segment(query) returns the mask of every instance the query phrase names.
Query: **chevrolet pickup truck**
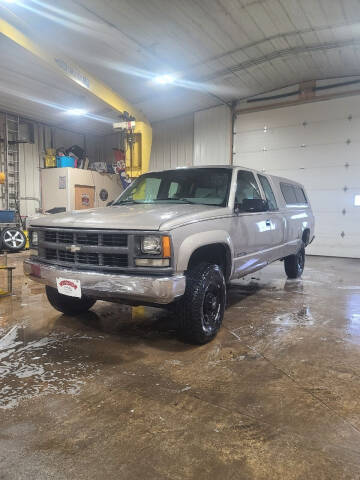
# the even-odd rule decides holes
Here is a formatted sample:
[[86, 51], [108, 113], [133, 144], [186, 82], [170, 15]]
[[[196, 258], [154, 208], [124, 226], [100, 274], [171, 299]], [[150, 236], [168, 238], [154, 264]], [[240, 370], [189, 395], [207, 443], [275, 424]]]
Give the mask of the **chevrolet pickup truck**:
[[260, 269], [277, 260], [283, 260], [286, 274], [290, 278], [300, 277], [304, 269], [305, 259], [305, 247], [314, 239], [314, 219], [309, 201], [302, 185], [290, 180], [235, 166], [211, 166], [182, 168], [144, 174], [138, 178], [109, 207], [45, 216], [33, 221], [29, 232], [31, 249], [30, 256], [24, 263], [25, 274], [35, 281], [45, 284], [47, 297], [53, 307], [67, 315], [81, 314], [91, 308], [98, 299], [135, 305], [173, 306], [178, 319], [179, 331], [190, 343], [203, 344], [215, 337], [222, 323], [226, 304], [227, 285], [232, 281]]

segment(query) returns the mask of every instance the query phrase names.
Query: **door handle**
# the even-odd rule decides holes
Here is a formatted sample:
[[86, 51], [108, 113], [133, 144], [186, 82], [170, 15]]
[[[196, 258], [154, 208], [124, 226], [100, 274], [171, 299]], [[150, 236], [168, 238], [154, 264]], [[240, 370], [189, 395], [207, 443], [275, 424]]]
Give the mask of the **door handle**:
[[271, 227], [271, 220], [267, 219], [269, 220], [266, 220], [266, 225], [267, 227]]

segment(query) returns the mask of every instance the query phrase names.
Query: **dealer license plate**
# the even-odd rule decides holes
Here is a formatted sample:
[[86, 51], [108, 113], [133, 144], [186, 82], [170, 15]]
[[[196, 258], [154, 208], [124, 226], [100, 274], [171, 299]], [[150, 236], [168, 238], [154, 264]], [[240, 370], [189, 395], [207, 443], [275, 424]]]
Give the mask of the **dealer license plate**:
[[82, 294], [81, 293], [81, 284], [80, 280], [69, 279], [58, 277], [60, 278], [56, 278], [57, 285], [57, 289], [59, 293], [65, 295], [73, 297], [81, 298]]

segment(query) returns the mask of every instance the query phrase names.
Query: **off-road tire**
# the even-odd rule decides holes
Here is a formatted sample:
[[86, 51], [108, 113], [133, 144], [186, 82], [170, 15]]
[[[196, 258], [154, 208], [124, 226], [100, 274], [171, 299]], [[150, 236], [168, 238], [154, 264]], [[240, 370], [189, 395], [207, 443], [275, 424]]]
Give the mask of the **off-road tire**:
[[179, 304], [178, 312], [180, 313], [179, 332], [182, 338], [188, 342], [194, 344], [204, 344], [212, 340], [216, 335], [221, 326], [224, 314], [226, 303], [226, 286], [224, 276], [221, 269], [218, 265], [206, 263], [200, 263], [187, 272], [186, 287], [185, 293]]
[[297, 254], [286, 256], [284, 262], [284, 266], [286, 274], [289, 279], [295, 279], [301, 277], [304, 270], [305, 264], [305, 247], [303, 243], [301, 247]]
[[46, 285], [46, 292], [47, 298], [50, 304], [57, 310], [67, 315], [71, 316], [75, 316], [86, 312], [95, 304], [96, 300], [84, 296], [81, 298], [72, 297], [60, 294], [58, 292], [55, 288]]

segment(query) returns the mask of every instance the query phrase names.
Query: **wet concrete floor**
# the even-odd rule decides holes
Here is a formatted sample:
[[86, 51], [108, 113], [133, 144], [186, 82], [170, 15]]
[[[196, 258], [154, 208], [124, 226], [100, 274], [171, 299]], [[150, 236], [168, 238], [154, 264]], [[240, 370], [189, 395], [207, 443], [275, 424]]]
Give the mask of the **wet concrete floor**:
[[222, 479], [360, 479], [360, 260], [308, 257], [304, 277], [298, 281], [287, 281], [280, 261], [231, 287], [223, 328], [213, 343], [200, 347], [189, 346], [178, 340], [175, 333], [176, 317], [162, 310], [129, 307], [98, 302], [88, 314], [75, 318], [60, 315], [48, 305], [42, 286], [25, 280], [20, 263], [26, 254], [9, 255], [9, 264], [16, 264], [14, 295], [0, 300], [0, 480], [87, 479]]

